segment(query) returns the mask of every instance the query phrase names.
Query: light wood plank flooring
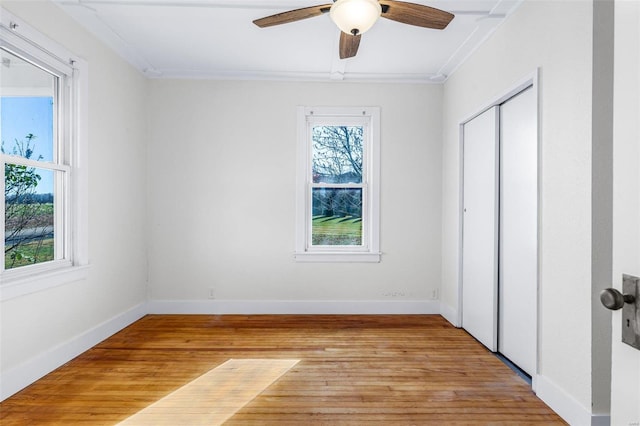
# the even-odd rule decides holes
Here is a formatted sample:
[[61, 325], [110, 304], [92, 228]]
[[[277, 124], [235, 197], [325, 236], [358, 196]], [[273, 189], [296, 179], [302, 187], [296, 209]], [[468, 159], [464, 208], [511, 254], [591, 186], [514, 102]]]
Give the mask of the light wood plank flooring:
[[380, 315], [374, 316], [288, 315], [224, 316], [202, 315], [148, 315], [0, 404], [0, 425], [116, 425], [231, 359], [291, 359], [300, 361], [226, 421], [224, 425], [518, 425], [559, 425], [565, 423], [533, 394], [528, 384], [461, 329], [456, 329], [438, 315]]

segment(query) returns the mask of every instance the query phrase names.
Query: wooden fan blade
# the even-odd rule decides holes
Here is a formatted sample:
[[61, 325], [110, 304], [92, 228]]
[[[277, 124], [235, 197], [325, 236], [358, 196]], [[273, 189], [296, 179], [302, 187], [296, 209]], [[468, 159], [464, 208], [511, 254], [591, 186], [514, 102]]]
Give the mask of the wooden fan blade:
[[326, 5], [321, 5], [298, 9], [288, 11], [254, 20], [253, 23], [259, 27], [263, 28], [277, 25], [289, 23], [321, 15], [328, 12], [332, 5], [330, 4], [324, 4]]
[[339, 51], [340, 59], [344, 59], [354, 57], [357, 53], [359, 46], [361, 38], [361, 34], [353, 35], [347, 34], [341, 31], [340, 38], [339, 47]]
[[451, 13], [427, 6], [406, 2], [391, 0], [379, 0], [382, 7], [382, 17], [406, 24], [433, 29], [444, 29], [455, 16]]

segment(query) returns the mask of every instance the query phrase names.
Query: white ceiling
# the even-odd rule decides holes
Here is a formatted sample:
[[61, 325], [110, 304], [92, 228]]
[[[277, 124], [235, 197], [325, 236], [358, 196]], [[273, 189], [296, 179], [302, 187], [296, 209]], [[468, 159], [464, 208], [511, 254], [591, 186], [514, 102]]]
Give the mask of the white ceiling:
[[356, 57], [344, 60], [338, 58], [339, 31], [327, 14], [288, 24], [260, 29], [251, 22], [255, 19], [292, 9], [332, 2], [325, 0], [283, 0], [277, 1], [255, 0], [53, 0], [65, 11], [147, 76], [154, 78], [284, 79], [297, 80], [326, 80], [417, 82], [441, 82], [516, 9], [522, 0], [416, 0], [412, 1], [455, 13], [455, 17], [446, 29], [441, 31], [411, 26], [380, 18], [371, 30], [364, 34]]

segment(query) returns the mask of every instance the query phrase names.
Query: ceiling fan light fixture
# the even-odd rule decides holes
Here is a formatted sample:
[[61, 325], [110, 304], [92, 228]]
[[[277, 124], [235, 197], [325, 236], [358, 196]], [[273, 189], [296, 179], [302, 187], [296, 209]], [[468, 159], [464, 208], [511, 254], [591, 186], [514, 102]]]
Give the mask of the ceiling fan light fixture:
[[371, 28], [376, 21], [380, 16], [382, 12], [381, 6], [377, 0], [338, 0], [331, 6], [330, 13], [330, 17], [340, 30], [345, 33], [355, 35], [362, 34]]

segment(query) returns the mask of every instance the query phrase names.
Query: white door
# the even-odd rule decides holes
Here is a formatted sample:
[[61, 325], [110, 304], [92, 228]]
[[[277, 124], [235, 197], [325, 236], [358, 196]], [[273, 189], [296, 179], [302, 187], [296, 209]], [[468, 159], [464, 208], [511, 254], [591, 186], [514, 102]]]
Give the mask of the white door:
[[537, 316], [537, 175], [537, 104], [534, 89], [530, 87], [500, 106], [500, 194], [499, 295], [498, 351], [532, 377], [535, 373], [536, 366]]
[[[613, 169], [614, 173], [613, 214], [613, 281], [612, 286], [621, 291], [622, 273], [640, 276], [640, 1], [619, 1], [615, 1], [615, 26], [614, 117], [614, 150]], [[640, 425], [640, 351], [621, 342], [621, 310], [612, 313], [612, 370], [611, 425]]]
[[497, 351], [497, 304], [498, 196], [498, 108], [493, 107], [465, 124], [463, 130], [463, 231], [462, 254], [462, 327], [492, 351]]

